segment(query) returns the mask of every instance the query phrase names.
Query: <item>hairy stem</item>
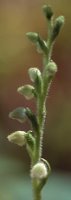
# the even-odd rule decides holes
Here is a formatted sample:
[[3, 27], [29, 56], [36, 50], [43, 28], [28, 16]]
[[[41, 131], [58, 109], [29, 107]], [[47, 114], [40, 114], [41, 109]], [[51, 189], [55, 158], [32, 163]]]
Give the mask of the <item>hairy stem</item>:
[[[45, 74], [46, 68], [45, 70], [46, 65], [46, 63], [47, 65], [51, 58], [51, 52], [52, 48], [50, 42], [49, 44], [49, 48], [47, 56], [45, 57], [45, 61], [46, 61], [44, 65], [44, 67], [43, 74], [44, 74], [43, 78], [44, 92], [40, 98], [40, 95], [37, 101], [37, 116], [39, 124], [39, 130], [37, 134], [36, 135], [36, 140], [35, 149], [35, 153], [34, 164], [35, 164], [41, 159], [42, 153], [42, 146], [43, 134], [44, 126], [46, 115], [46, 109], [45, 102], [47, 93], [47, 89], [45, 79]], [[32, 183], [34, 195], [34, 200], [41, 200], [41, 192], [42, 191], [38, 190], [36, 183], [35, 185], [35, 181], [34, 178]]]

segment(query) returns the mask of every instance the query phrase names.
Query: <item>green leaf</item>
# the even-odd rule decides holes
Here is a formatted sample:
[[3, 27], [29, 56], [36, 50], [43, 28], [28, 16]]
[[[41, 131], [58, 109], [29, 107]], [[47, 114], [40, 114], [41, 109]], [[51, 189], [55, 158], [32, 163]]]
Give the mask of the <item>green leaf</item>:
[[26, 117], [26, 109], [22, 107], [20, 107], [13, 110], [13, 111], [9, 113], [9, 117], [13, 119], [15, 119], [22, 123], [25, 121]]

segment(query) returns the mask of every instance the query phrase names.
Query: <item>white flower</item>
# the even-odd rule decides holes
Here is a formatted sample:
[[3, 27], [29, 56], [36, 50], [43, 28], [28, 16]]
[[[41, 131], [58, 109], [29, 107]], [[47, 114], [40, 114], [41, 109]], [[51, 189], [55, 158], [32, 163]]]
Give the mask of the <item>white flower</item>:
[[23, 131], [14, 131], [16, 132], [9, 134], [11, 135], [7, 135], [9, 136], [7, 137], [9, 141], [19, 145], [20, 146], [21, 146], [25, 145], [26, 141], [26, 137], [27, 133]]
[[37, 162], [39, 163], [35, 164], [31, 170], [31, 178], [41, 179], [46, 178], [47, 178], [48, 174], [48, 171], [46, 165], [42, 162]]

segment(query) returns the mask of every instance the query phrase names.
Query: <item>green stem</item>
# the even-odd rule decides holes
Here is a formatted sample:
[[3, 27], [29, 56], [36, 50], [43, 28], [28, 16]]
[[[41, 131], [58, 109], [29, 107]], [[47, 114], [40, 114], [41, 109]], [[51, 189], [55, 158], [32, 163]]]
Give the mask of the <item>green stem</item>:
[[38, 192], [36, 192], [34, 199], [35, 200], [41, 200], [41, 194]]
[[[48, 42], [48, 51], [47, 55], [43, 55], [43, 63], [44, 67], [43, 72], [43, 91], [41, 95], [39, 97], [38, 95], [37, 104], [37, 117], [39, 124], [39, 130], [37, 134], [36, 132], [36, 136], [35, 151], [35, 155], [33, 163], [35, 164], [41, 159], [42, 153], [42, 148], [41, 148], [42, 146], [43, 132], [45, 120], [46, 114], [46, 109], [45, 105], [47, 93], [47, 87], [45, 78], [46, 70], [46, 66], [49, 62], [51, 58], [52, 46], [50, 38], [50, 37], [49, 35]], [[34, 200], [41, 200], [41, 190], [38, 190], [37, 185], [35, 180], [33, 178], [32, 187], [33, 185]]]
[[32, 200], [41, 200], [41, 193], [39, 189], [38, 191], [37, 182], [35, 178], [34, 178], [32, 182], [33, 190], [34, 199]]

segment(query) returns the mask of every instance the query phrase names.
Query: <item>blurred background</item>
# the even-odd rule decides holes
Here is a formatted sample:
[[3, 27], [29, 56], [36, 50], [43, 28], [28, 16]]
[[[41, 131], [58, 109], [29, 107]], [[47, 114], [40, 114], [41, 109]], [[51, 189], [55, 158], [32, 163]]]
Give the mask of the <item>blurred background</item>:
[[71, 1], [61, 0], [47, 0], [49, 1], [41, 0], [0, 0], [0, 200], [21, 200], [25, 199], [30, 200], [32, 196], [30, 181], [28, 177], [30, 164], [30, 161], [25, 148], [21, 148], [16, 145], [9, 143], [6, 138], [8, 134], [14, 131], [19, 130], [29, 130], [29, 124], [26, 123], [23, 125], [13, 120], [9, 119], [8, 115], [10, 111], [19, 106], [28, 106], [35, 111], [35, 101], [26, 101], [21, 95], [17, 94], [17, 88], [20, 86], [30, 82], [27, 71], [29, 67], [34, 67], [38, 66], [42, 71], [42, 60], [41, 55], [38, 55], [35, 48], [25, 36], [26, 32], [32, 31], [39, 32], [44, 39], [46, 38], [47, 34], [46, 26], [47, 27], [45, 18], [42, 12], [42, 5], [47, 3], [51, 5], [53, 9], [56, 16], [61, 15], [65, 15], [65, 25], [62, 30], [62, 31], [57, 40], [54, 49], [52, 57], [58, 66], [58, 71], [53, 82], [50, 90], [48, 99], [47, 104], [47, 115], [45, 131], [44, 138], [43, 157], [49, 161], [51, 165], [52, 169], [52, 174], [43, 192], [43, 199], [54, 200], [71, 200], [71, 65], [71, 41], [70, 37], [71, 27]]

